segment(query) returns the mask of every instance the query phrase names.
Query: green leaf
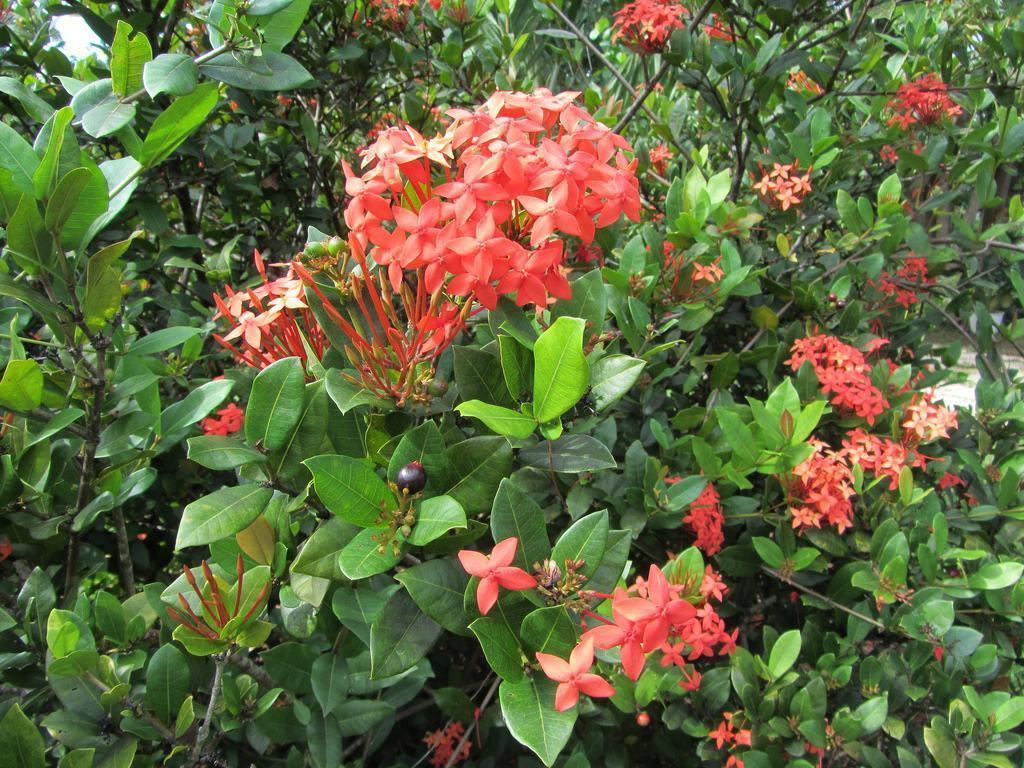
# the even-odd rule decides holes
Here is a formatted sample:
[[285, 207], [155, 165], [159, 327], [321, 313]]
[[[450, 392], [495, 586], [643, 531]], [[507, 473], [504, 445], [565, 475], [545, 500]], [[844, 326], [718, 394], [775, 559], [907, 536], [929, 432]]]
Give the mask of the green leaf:
[[31, 146], [20, 134], [5, 123], [0, 122], [0, 167], [10, 171], [15, 187], [23, 194], [34, 195], [35, 191], [33, 179], [40, 163], [39, 158], [33, 150]]
[[476, 637], [490, 668], [504, 680], [515, 682], [521, 681], [524, 676], [522, 651], [516, 638], [505, 622], [489, 617], [481, 617], [470, 623], [469, 628]]
[[292, 431], [297, 425], [303, 411], [305, 379], [301, 359], [297, 357], [290, 357], [275, 362], [259, 373], [253, 383], [246, 411], [244, 430], [246, 439], [250, 444], [270, 450], [281, 448], [287, 441]]
[[13, 360], [9, 362], [0, 381], [0, 406], [24, 412], [30, 412], [39, 407], [41, 403], [43, 387], [43, 373], [36, 360], [28, 360]]
[[266, 462], [266, 456], [247, 445], [237, 438], [215, 435], [206, 435], [190, 438], [187, 442], [187, 458], [207, 468], [215, 470], [229, 470], [248, 464]]
[[517, 439], [525, 439], [532, 434], [537, 425], [534, 419], [510, 409], [476, 400], [471, 400], [457, 405], [456, 409], [460, 414], [478, 419], [484, 423], [489, 429], [498, 434]]
[[503, 681], [498, 689], [503, 718], [510, 732], [516, 740], [533, 751], [548, 768], [552, 766], [571, 736], [578, 714], [578, 706], [564, 712], [556, 712], [554, 704], [556, 684], [539, 673], [520, 682]]
[[382, 407], [388, 403], [375, 395], [364, 387], [353, 383], [344, 377], [341, 370], [335, 369], [329, 369], [325, 377], [325, 386], [328, 395], [342, 414], [362, 405], [368, 405]]
[[341, 570], [346, 577], [352, 580], [356, 580], [366, 578], [388, 570], [398, 563], [401, 558], [401, 553], [395, 553], [390, 545], [385, 546], [383, 552], [379, 552], [381, 544], [372, 537], [380, 534], [380, 530], [371, 528], [360, 531], [341, 551], [338, 557]]
[[468, 347], [454, 347], [453, 352], [455, 381], [458, 387], [460, 398], [467, 401], [481, 401], [492, 405], [509, 407], [516, 404], [507, 387], [499, 357], [479, 349]]
[[264, 49], [281, 50], [294, 38], [301, 26], [311, 5], [312, 0], [293, 0], [287, 6], [270, 15], [260, 17], [257, 24], [262, 34]]
[[993, 729], [996, 733], [1000, 733], [1017, 728], [1024, 720], [1024, 697], [1017, 696], [1002, 703], [996, 710], [994, 714], [994, 718]]
[[449, 468], [449, 483], [445, 493], [460, 503], [468, 515], [484, 512], [490, 509], [499, 482], [510, 473], [513, 462], [511, 446], [503, 436], [492, 437], [474, 437], [449, 447], [446, 453]]
[[79, 167], [68, 172], [59, 181], [47, 204], [44, 219], [44, 225], [49, 231], [59, 230], [64, 224], [74, 209], [79, 195], [91, 179], [91, 175], [85, 167]]
[[859, 706], [852, 714], [861, 727], [863, 736], [876, 732], [884, 724], [888, 711], [888, 695], [884, 694], [869, 699]]
[[174, 96], [184, 96], [193, 91], [197, 85], [199, 70], [193, 59], [185, 54], [175, 53], [165, 53], [146, 63], [143, 72], [142, 80], [145, 88], [150, 97], [154, 98], [161, 93], [167, 93]]
[[147, 708], [153, 712], [166, 724], [171, 724], [172, 718], [176, 714], [189, 693], [190, 672], [185, 655], [172, 644], [165, 644], [160, 646], [150, 658], [146, 671], [146, 682], [143, 700]]
[[615, 468], [616, 462], [606, 446], [595, 438], [588, 435], [567, 434], [553, 441], [546, 441], [519, 452], [519, 460], [524, 465], [557, 472], [574, 473], [604, 469]]
[[381, 478], [377, 475], [369, 461], [340, 455], [323, 455], [310, 458], [304, 462], [312, 474], [316, 494], [331, 513], [347, 521], [365, 528], [380, 526], [379, 519], [382, 511], [392, 511], [397, 503], [392, 492]]
[[894, 172], [884, 180], [879, 187], [877, 193], [877, 204], [880, 210], [884, 204], [900, 204], [902, 197], [902, 186], [898, 175]]
[[273, 495], [273, 491], [258, 484], [248, 484], [240, 486], [223, 488], [195, 501], [185, 507], [178, 530], [175, 546], [176, 551], [187, 547], [208, 544], [233, 535], [249, 526], [263, 512]]
[[792, 667], [799, 656], [802, 643], [800, 630], [790, 630], [779, 636], [772, 648], [768, 662], [768, 670], [773, 679], [777, 679]]
[[345, 577], [340, 568], [338, 554], [362, 529], [339, 518], [332, 518], [323, 522], [306, 540], [292, 564], [291, 571], [297, 573], [338, 581]]
[[[395, 709], [393, 705], [385, 701], [359, 699], [346, 702], [339, 707], [336, 714], [342, 737], [349, 737], [365, 734], [383, 720], [394, 713]], [[328, 768], [334, 768], [339, 763], [332, 763]]]
[[152, 167], [166, 158], [197, 128], [204, 122], [217, 103], [219, 96], [217, 85], [210, 83], [202, 83], [191, 93], [177, 99], [163, 112], [154, 121], [144, 141], [139, 161], [144, 167]]
[[248, 52], [230, 52], [222, 54], [199, 66], [200, 72], [204, 75], [226, 84], [246, 90], [280, 91], [293, 89], [313, 84], [313, 77], [301, 64], [289, 55], [264, 48], [260, 57]]
[[445, 629], [456, 634], [469, 635], [467, 628], [469, 617], [464, 608], [464, 597], [469, 577], [453, 558], [438, 558], [415, 565], [400, 572], [396, 578], [405, 588], [414, 602], [419, 606], [421, 610]]
[[314, 695], [322, 710], [324, 715], [329, 715], [337, 709], [344, 701], [348, 694], [349, 685], [347, 664], [345, 658], [334, 653], [325, 653], [318, 657], [312, 666], [311, 675], [311, 682]]
[[511, 479], [505, 478], [501, 482], [495, 495], [490, 518], [490, 525], [494, 541], [498, 542], [510, 537], [516, 537], [519, 541], [514, 562], [519, 567], [531, 572], [533, 564], [543, 562], [549, 555], [551, 551], [544, 514], [532, 496], [524, 491]]
[[523, 643], [531, 653], [536, 652], [548, 653], [564, 658], [568, 657], [577, 644], [576, 625], [564, 606], [559, 605], [536, 609], [524, 618], [520, 633]]
[[14, 214], [9, 221], [6, 233], [7, 239], [7, 250], [21, 269], [33, 276], [53, 265], [55, 258], [53, 238], [46, 229], [38, 205], [31, 195], [24, 194]]
[[73, 110], [69, 107], [64, 107], [56, 112], [40, 132], [36, 142], [46, 136], [46, 148], [38, 167], [33, 175], [34, 192], [37, 199], [41, 200], [51, 194], [59, 178], [70, 168], [67, 163], [73, 163], [72, 168], [81, 164], [80, 153], [70, 123], [73, 117]]
[[393, 595], [372, 624], [370, 632], [371, 678], [377, 680], [399, 674], [415, 666], [424, 656], [441, 634], [441, 626], [424, 614], [406, 591], [399, 591]]
[[77, 616], [71, 612], [59, 609], [55, 609], [50, 612], [47, 619], [46, 636], [46, 646], [56, 659], [64, 658], [79, 649], [79, 642], [82, 636], [81, 628], [76, 620]]
[[[968, 583], [973, 589], [996, 590], [1003, 589], [1017, 584], [1024, 573], [1024, 563], [1018, 562], [1002, 562], [1000, 563], [990, 563], [982, 567], [979, 571], [968, 578]], [[2, 384], [0, 384], [0, 390], [2, 390]]]
[[616, 402], [631, 390], [647, 363], [643, 360], [625, 355], [610, 355], [596, 362], [591, 372], [591, 396], [596, 410], [600, 412]]
[[547, 422], [557, 418], [574, 406], [585, 392], [589, 383], [589, 367], [583, 352], [584, 321], [577, 318], [559, 317], [537, 340], [534, 347], [534, 412], [538, 421]]
[[289, 6], [295, 0], [253, 0], [249, 5], [244, 8], [244, 12], [247, 16], [256, 17], [270, 15], [275, 13]]
[[[107, 212], [109, 203], [109, 190], [107, 182], [101, 170], [90, 160], [84, 160], [85, 164], [80, 168], [70, 171], [62, 178], [50, 199], [44, 220], [45, 226], [51, 230], [59, 229], [60, 241], [65, 248], [79, 252], [84, 248], [83, 239], [95, 222]], [[84, 182], [76, 194], [67, 195], [67, 190], [61, 188], [68, 184], [79, 185], [80, 179], [68, 180], [80, 172], [86, 173]], [[101, 252], [119, 248], [121, 244], [117, 243], [106, 247]], [[124, 242], [130, 244], [133, 238], [129, 238]], [[57, 208], [57, 200], [64, 196]], [[55, 217], [51, 224], [51, 215]]]
[[582, 572], [588, 575], [592, 574], [600, 564], [604, 554], [609, 532], [609, 519], [607, 510], [601, 510], [580, 518], [564, 531], [554, 546], [551, 557], [554, 562], [561, 565], [567, 560], [586, 562]]
[[127, 637], [127, 622], [124, 609], [116, 597], [108, 592], [101, 590], [95, 597], [95, 612], [96, 626], [105, 638], [112, 641], [116, 644], [125, 644]]
[[865, 225], [862, 221], [860, 215], [857, 205], [850, 194], [845, 189], [839, 189], [837, 193], [836, 204], [842, 226], [854, 234], [859, 234], [864, 231]]
[[763, 70], [779, 49], [782, 39], [782, 33], [777, 33], [767, 40], [761, 48], [759, 49], [754, 62], [754, 71], [759, 72]]
[[19, 704], [15, 701], [0, 722], [0, 754], [4, 755], [10, 768], [47, 768], [44, 756], [44, 741], [39, 729], [28, 719], [22, 711]]
[[234, 384], [231, 380], [223, 379], [208, 382], [193, 390], [183, 399], [170, 405], [161, 412], [159, 433], [164, 436], [169, 436], [193, 426], [207, 416], [227, 398]]
[[424, 546], [453, 529], [465, 529], [467, 525], [465, 512], [459, 503], [449, 496], [443, 495], [422, 500], [417, 504], [415, 524], [409, 537], [409, 542], [416, 546]]
[[782, 550], [777, 543], [765, 537], [752, 537], [752, 543], [754, 548], [763, 561], [773, 568], [781, 568], [785, 560], [785, 557]]
[[[44, 123], [52, 116], [54, 109], [21, 81], [11, 77], [0, 77], [0, 92], [4, 93], [18, 101], [32, 119], [40, 123]], [[4, 167], [1, 162], [0, 167]]]
[[111, 93], [93, 105], [82, 117], [81, 124], [86, 133], [96, 138], [106, 137], [116, 133], [132, 122], [136, 114], [136, 107], [134, 103], [124, 103], [115, 95]]
[[571, 298], [567, 300], [558, 300], [551, 308], [552, 320], [565, 316], [572, 318], [583, 318], [589, 333], [600, 333], [604, 326], [604, 320], [607, 310], [607, 300], [605, 284], [600, 270], [595, 269], [584, 274], [571, 283]]
[[128, 350], [131, 355], [140, 357], [165, 351], [178, 346], [202, 332], [203, 329], [184, 326], [171, 326], [148, 334], [132, 342]]
[[137, 90], [142, 84], [143, 67], [152, 57], [152, 51], [148, 38], [140, 32], [132, 35], [132, 26], [118, 19], [110, 59], [110, 67], [113, 91], [124, 97]]

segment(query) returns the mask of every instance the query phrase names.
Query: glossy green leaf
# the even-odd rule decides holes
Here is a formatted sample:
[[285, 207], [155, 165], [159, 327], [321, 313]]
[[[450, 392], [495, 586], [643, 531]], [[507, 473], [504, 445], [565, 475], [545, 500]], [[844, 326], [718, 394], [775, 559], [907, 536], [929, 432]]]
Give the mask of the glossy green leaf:
[[791, 630], [780, 635], [772, 647], [767, 664], [769, 673], [773, 679], [778, 679], [793, 666], [799, 656], [802, 643], [800, 630]]
[[405, 588], [416, 605], [427, 615], [445, 629], [456, 634], [467, 635], [469, 618], [464, 608], [464, 596], [469, 577], [454, 558], [438, 558], [417, 564], [400, 572], [395, 577]]
[[199, 66], [200, 72], [204, 75], [226, 84], [246, 90], [265, 91], [278, 91], [289, 90], [313, 84], [313, 77], [298, 61], [288, 55], [264, 48], [260, 57], [246, 52], [230, 52], [222, 54]]
[[202, 83], [189, 94], [178, 98], [156, 118], [144, 140], [139, 161], [144, 167], [151, 167], [165, 159], [197, 128], [204, 122], [216, 105], [219, 98], [218, 87], [212, 83]]
[[551, 550], [544, 513], [532, 496], [524, 491], [511, 478], [503, 478], [495, 495], [490, 517], [490, 525], [494, 541], [498, 542], [510, 537], [519, 539], [514, 564], [524, 570], [531, 571], [534, 563], [542, 563], [550, 554]]
[[583, 352], [584, 321], [576, 318], [560, 317], [538, 338], [534, 346], [534, 383], [533, 392], [534, 412], [538, 421], [547, 422], [559, 417], [577, 403], [589, 386], [589, 367]]
[[472, 400], [459, 404], [455, 409], [462, 415], [478, 419], [484, 423], [489, 429], [497, 434], [517, 439], [525, 439], [532, 434], [537, 425], [535, 420], [525, 415], [507, 408], [482, 402], [478, 400]]
[[148, 38], [141, 32], [132, 35], [132, 26], [118, 19], [110, 57], [110, 67], [113, 90], [121, 96], [126, 96], [140, 88], [142, 84], [143, 66], [152, 59], [152, 50]]
[[172, 644], [166, 644], [159, 647], [151, 657], [146, 668], [146, 684], [144, 698], [145, 706], [166, 724], [170, 724], [189, 693], [190, 672], [185, 655]]
[[208, 544], [230, 536], [246, 528], [262, 513], [273, 495], [273, 491], [258, 484], [250, 484], [220, 489], [193, 502], [185, 507], [178, 530], [175, 549], [180, 550], [187, 547]]
[[371, 679], [383, 679], [403, 672], [413, 667], [419, 662], [441, 634], [441, 626], [424, 613], [404, 590], [394, 594], [374, 621], [370, 631]]
[[300, 419], [304, 403], [304, 387], [305, 381], [301, 359], [296, 357], [290, 357], [275, 362], [259, 373], [253, 383], [246, 411], [244, 431], [246, 439], [250, 444], [272, 450], [276, 450], [284, 445]]
[[443, 495], [425, 499], [416, 504], [416, 520], [408, 541], [415, 546], [424, 546], [428, 544], [453, 529], [465, 529], [467, 524], [465, 512], [460, 504], [449, 496]]
[[521, 681], [524, 677], [524, 656], [516, 637], [505, 623], [492, 617], [479, 617], [468, 626], [479, 642], [489, 667], [504, 680], [515, 682]]
[[503, 681], [499, 689], [502, 716], [510, 732], [516, 740], [533, 751], [547, 767], [552, 766], [571, 736], [578, 714], [577, 706], [562, 713], [555, 710], [554, 703], [556, 684], [540, 674], [536, 674], [519, 682]]
[[198, 67], [190, 56], [178, 53], [165, 53], [146, 63], [143, 72], [143, 84], [150, 97], [155, 97], [161, 93], [165, 93], [175, 96], [184, 96], [193, 91], [198, 83]]
[[390, 511], [396, 507], [397, 501], [385, 482], [378, 476], [370, 462], [341, 455], [323, 455], [310, 458], [304, 462], [313, 475], [314, 487], [317, 495], [330, 512], [347, 521], [365, 528], [375, 527], [381, 524], [379, 519], [383, 511]]

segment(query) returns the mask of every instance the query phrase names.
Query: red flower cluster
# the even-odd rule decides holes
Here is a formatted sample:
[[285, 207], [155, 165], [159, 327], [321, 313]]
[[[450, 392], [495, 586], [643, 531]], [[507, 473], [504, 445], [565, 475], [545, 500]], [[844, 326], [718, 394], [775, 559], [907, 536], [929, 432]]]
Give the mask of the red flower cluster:
[[821, 86], [800, 69], [790, 72], [787, 82], [787, 87], [798, 92], [814, 96], [822, 94], [823, 90]]
[[[739, 746], [751, 747], [752, 730], [741, 728], [735, 728], [733, 721], [737, 718], [736, 713], [724, 712], [724, 718], [715, 730], [710, 731], [707, 736], [715, 741], [717, 749], [721, 750], [724, 746], [731, 750]], [[734, 754], [730, 754], [726, 762], [726, 768], [744, 768], [744, 762]]]
[[217, 417], [209, 417], [202, 420], [201, 425], [205, 435], [227, 436], [240, 430], [244, 424], [244, 410], [234, 403], [229, 403], [226, 407], [217, 411]]
[[698, 497], [691, 503], [689, 513], [683, 520], [694, 532], [696, 536], [695, 546], [708, 555], [714, 555], [720, 550], [724, 541], [723, 527], [724, 517], [718, 494], [713, 485], [709, 482], [704, 488]]
[[601, 246], [595, 243], [587, 245], [582, 243], [578, 244], [573, 257], [573, 263], [577, 265], [584, 265], [595, 264], [599, 267], [603, 267], [605, 259], [604, 251]]
[[512, 590], [521, 590], [534, 588], [537, 582], [533, 576], [520, 568], [511, 566], [518, 544], [518, 538], [510, 537], [496, 544], [490, 556], [471, 550], [463, 550], [458, 553], [459, 560], [467, 573], [480, 579], [476, 593], [478, 609], [482, 615], [486, 615], [498, 599], [499, 587]]
[[[915, 448], [921, 444], [949, 438], [949, 430], [958, 428], [958, 420], [956, 412], [932, 402], [933, 396], [928, 393], [917, 393], [905, 408], [901, 422], [903, 431], [902, 442], [909, 448]], [[925, 457], [919, 454], [913, 465], [923, 467]]]
[[936, 124], [945, 118], [954, 118], [962, 113], [962, 108], [948, 96], [948, 87], [935, 73], [929, 73], [899, 87], [894, 97], [888, 101], [888, 107], [895, 113], [888, 119], [888, 125], [898, 124], [903, 131], [912, 126], [928, 126]]
[[830, 403], [841, 412], [858, 416], [873, 424], [877, 416], [889, 407], [888, 401], [870, 379], [871, 368], [860, 351], [832, 336], [819, 335], [797, 340], [791, 348], [792, 357], [787, 362], [795, 372], [806, 362], [811, 363], [825, 393], [829, 395]]
[[885, 476], [889, 478], [889, 490], [898, 489], [900, 472], [907, 460], [907, 451], [905, 446], [889, 438], [871, 434], [860, 428], [856, 428], [848, 433], [843, 441], [842, 455], [851, 467], [858, 465], [878, 476]]
[[894, 275], [888, 272], [882, 272], [878, 281], [869, 280], [869, 284], [889, 297], [894, 298], [895, 302], [905, 309], [909, 308], [920, 301], [918, 292], [912, 288], [899, 284], [897, 280], [907, 283], [912, 283], [919, 286], [934, 284], [936, 279], [928, 277], [927, 262], [925, 258], [916, 256], [905, 259], [902, 265]]
[[781, 478], [789, 500], [793, 528], [821, 528], [824, 524], [833, 526], [841, 533], [853, 524], [853, 509], [850, 499], [855, 495], [852, 473], [842, 453], [830, 450], [823, 442], [813, 439], [809, 441], [815, 451], [790, 473]]
[[[477, 110], [449, 110], [452, 121], [445, 133], [427, 139], [411, 127], [385, 129], [363, 153], [363, 173], [359, 176], [345, 163], [349, 246], [359, 270], [358, 281], [370, 301], [362, 313], [384, 328], [375, 340], [360, 330], [360, 325], [336, 314], [331, 317], [351, 340], [362, 382], [375, 391], [401, 398], [412, 392], [412, 370], [434, 359], [458, 334], [476, 303], [493, 310], [500, 296], [514, 297], [518, 305], [544, 307], [552, 300], [571, 296], [565, 273], [564, 235], [576, 236], [585, 244], [592, 243], [597, 229], [610, 225], [622, 214], [639, 221], [640, 201], [635, 161], [627, 160], [628, 142], [572, 103], [578, 94], [539, 90], [531, 94], [497, 92]], [[374, 280], [370, 259], [385, 272], [392, 291], [400, 296], [408, 324], [402, 333], [383, 279]]]
[[684, 28], [682, 17], [689, 12], [683, 5], [662, 0], [632, 0], [614, 14], [612, 41], [616, 41], [622, 39], [629, 48], [644, 54], [659, 52], [664, 48], [675, 29]]
[[687, 663], [706, 656], [730, 654], [734, 649], [739, 630], [728, 632], [723, 621], [709, 602], [711, 598], [721, 601], [727, 590], [715, 573], [708, 567], [700, 585], [670, 583], [661, 569], [652, 564], [646, 581], [639, 576], [631, 589], [617, 589], [613, 595], [592, 593], [595, 597], [611, 599], [613, 621], [587, 610], [586, 615], [602, 623], [584, 632], [580, 642], [592, 642], [595, 648], [605, 649], [618, 648], [624, 672], [632, 680], [638, 679], [649, 657], [656, 652], [662, 653], [661, 666], [677, 665], [687, 677], [679, 684], [690, 691], [699, 687], [700, 677]]
[[668, 162], [674, 155], [673, 151], [665, 144], [661, 143], [652, 148], [649, 153], [649, 160], [653, 169], [660, 174], [665, 174]]
[[690, 302], [710, 297], [715, 291], [714, 286], [724, 277], [724, 271], [720, 268], [721, 256], [716, 257], [710, 264], [702, 264], [686, 252], [675, 248], [672, 243], [665, 241], [663, 248], [664, 259], [661, 274], [668, 277], [666, 300], [670, 303]]
[[238, 362], [261, 369], [280, 359], [296, 356], [306, 362], [310, 352], [318, 359], [322, 359], [327, 343], [324, 333], [307, 305], [303, 283], [296, 275], [295, 262], [282, 277], [271, 280], [260, 253], [255, 251], [254, 260], [263, 285], [236, 292], [228, 285], [225, 290], [226, 296], [213, 295], [218, 312], [213, 317], [230, 323], [230, 329], [222, 336], [214, 333], [214, 339], [233, 353]]
[[469, 739], [462, 741], [465, 730], [463, 725], [456, 721], [452, 721], [443, 729], [428, 733], [423, 740], [432, 752], [430, 764], [436, 766], [456, 765], [468, 759], [471, 748], [471, 743]]
[[703, 31], [712, 39], [717, 39], [730, 43], [735, 41], [735, 31], [731, 24], [727, 25], [719, 21], [716, 13], [711, 13], [709, 17], [709, 23], [703, 27]]
[[[812, 190], [810, 179], [812, 167], [808, 167], [807, 172], [802, 175], [798, 174], [799, 160], [789, 164], [774, 163], [771, 171], [766, 171], [762, 165], [757, 163], [763, 177], [752, 186], [767, 205], [780, 210], [785, 211], [791, 207], [799, 205]], [[751, 178], [757, 179], [752, 172]]]

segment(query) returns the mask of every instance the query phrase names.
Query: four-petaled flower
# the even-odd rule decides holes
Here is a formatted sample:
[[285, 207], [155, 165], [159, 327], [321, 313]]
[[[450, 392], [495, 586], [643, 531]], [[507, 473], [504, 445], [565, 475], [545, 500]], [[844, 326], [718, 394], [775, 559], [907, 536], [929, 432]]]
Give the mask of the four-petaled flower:
[[545, 674], [550, 679], [559, 683], [556, 690], [555, 705], [557, 712], [565, 711], [575, 706], [578, 701], [580, 693], [596, 698], [613, 696], [615, 692], [613, 687], [600, 676], [589, 672], [594, 662], [594, 645], [592, 639], [584, 639], [571, 653], [568, 661], [556, 656], [540, 652], [536, 652], [536, 658]]
[[480, 579], [477, 589], [477, 604], [481, 614], [486, 616], [497, 600], [500, 587], [512, 590], [524, 590], [536, 587], [536, 579], [524, 570], [510, 565], [514, 558], [518, 543], [517, 537], [510, 537], [496, 544], [490, 556], [471, 550], [463, 550], [458, 553], [459, 560], [467, 573]]

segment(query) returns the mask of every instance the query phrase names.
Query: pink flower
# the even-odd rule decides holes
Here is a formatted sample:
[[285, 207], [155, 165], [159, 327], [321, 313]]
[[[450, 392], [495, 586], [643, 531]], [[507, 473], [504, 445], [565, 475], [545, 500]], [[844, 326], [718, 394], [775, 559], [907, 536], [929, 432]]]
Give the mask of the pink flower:
[[593, 664], [594, 658], [593, 639], [584, 639], [571, 653], [570, 659], [566, 661], [554, 655], [537, 652], [536, 657], [547, 677], [552, 680], [558, 682], [555, 699], [556, 710], [560, 712], [570, 709], [577, 704], [580, 693], [596, 698], [609, 697], [615, 694], [613, 687], [600, 676], [589, 672]]
[[497, 544], [494, 548], [490, 556], [471, 550], [463, 550], [458, 553], [459, 560], [467, 573], [480, 579], [477, 589], [477, 602], [480, 613], [486, 615], [498, 599], [499, 587], [512, 590], [525, 590], [536, 586], [536, 579], [524, 570], [510, 565], [514, 558], [518, 543], [517, 537], [510, 537]]

